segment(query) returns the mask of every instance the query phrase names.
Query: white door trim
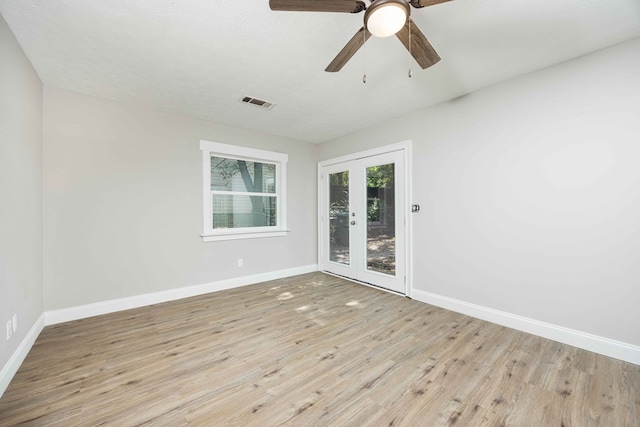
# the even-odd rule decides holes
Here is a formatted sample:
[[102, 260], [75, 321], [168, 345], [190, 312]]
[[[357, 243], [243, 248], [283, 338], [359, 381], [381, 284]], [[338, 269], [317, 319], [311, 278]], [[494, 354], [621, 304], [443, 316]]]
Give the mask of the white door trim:
[[324, 270], [322, 257], [324, 253], [324, 246], [326, 243], [323, 237], [323, 222], [325, 221], [323, 209], [323, 183], [322, 172], [324, 167], [340, 163], [347, 162], [364, 158], [397, 151], [402, 151], [404, 155], [404, 179], [405, 183], [404, 187], [405, 213], [405, 275], [406, 279], [405, 290], [405, 295], [411, 298], [413, 287], [413, 245], [412, 236], [413, 224], [411, 212], [412, 194], [412, 169], [411, 140], [407, 140], [402, 142], [387, 145], [338, 157], [318, 162], [317, 173], [318, 220], [317, 235], [318, 249], [317, 247], [318, 267], [320, 271]]

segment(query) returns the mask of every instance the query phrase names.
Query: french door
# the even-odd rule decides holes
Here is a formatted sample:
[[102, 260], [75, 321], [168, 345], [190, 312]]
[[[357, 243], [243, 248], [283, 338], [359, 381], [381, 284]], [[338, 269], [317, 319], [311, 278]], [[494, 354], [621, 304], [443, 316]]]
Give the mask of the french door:
[[404, 151], [400, 150], [332, 164], [321, 165], [320, 172], [321, 187], [320, 244], [320, 264], [322, 270], [350, 278], [406, 295], [406, 262], [405, 258], [406, 236], [406, 224]]

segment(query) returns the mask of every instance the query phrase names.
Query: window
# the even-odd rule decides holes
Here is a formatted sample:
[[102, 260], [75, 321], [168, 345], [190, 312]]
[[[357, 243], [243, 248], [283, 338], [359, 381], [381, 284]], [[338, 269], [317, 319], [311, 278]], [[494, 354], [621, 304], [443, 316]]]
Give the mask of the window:
[[287, 154], [272, 152], [200, 140], [200, 148], [203, 153], [203, 182], [204, 230], [202, 236], [204, 241], [224, 240], [246, 238], [281, 236], [286, 235], [286, 206], [285, 199]]

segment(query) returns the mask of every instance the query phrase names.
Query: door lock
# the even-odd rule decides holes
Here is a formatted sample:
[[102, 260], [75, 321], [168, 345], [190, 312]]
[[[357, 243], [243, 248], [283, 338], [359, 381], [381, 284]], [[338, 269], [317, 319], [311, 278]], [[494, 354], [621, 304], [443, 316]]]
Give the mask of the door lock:
[[356, 221], [351, 221], [350, 223], [351, 225], [355, 225], [356, 223]]

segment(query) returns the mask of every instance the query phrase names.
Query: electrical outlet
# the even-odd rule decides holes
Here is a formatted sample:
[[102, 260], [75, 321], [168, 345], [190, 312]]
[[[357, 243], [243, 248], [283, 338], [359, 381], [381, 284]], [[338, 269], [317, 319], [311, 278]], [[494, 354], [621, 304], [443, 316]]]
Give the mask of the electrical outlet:
[[8, 340], [11, 338], [13, 330], [12, 322], [10, 319], [6, 324], [6, 340]]
[[237, 266], [239, 267], [243, 267], [243, 259], [241, 258], [237, 260]]
[[14, 335], [17, 331], [18, 327], [18, 321], [17, 314], [14, 314], [12, 318], [12, 323], [13, 331]]

